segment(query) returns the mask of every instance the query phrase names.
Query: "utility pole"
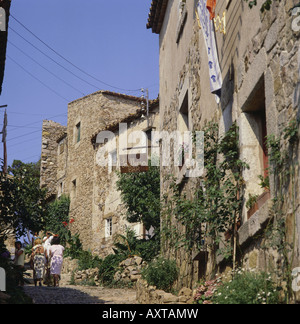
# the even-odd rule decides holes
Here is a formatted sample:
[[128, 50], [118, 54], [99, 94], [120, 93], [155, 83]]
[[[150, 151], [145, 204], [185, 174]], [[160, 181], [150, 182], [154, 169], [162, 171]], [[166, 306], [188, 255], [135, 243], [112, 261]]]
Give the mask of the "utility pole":
[[[0, 134], [2, 134], [3, 150], [3, 158], [4, 162], [3, 167], [3, 173], [6, 174], [7, 174], [8, 170], [7, 159], [7, 147], [6, 143], [7, 131], [7, 113], [6, 109], [5, 110], [4, 116], [3, 127], [2, 131]], [[7, 105], [2, 105], [4, 106], [0, 106], [0, 108], [6, 108], [7, 108]]]

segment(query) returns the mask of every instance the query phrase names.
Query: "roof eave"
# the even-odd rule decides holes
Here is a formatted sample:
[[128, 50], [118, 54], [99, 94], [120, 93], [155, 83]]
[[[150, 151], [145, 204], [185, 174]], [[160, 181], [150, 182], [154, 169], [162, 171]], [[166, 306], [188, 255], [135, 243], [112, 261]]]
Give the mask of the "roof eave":
[[147, 28], [148, 29], [152, 29], [152, 33], [160, 34], [161, 29], [164, 21], [166, 11], [168, 3], [168, 0], [153, 0], [151, 4], [151, 6], [148, 19]]

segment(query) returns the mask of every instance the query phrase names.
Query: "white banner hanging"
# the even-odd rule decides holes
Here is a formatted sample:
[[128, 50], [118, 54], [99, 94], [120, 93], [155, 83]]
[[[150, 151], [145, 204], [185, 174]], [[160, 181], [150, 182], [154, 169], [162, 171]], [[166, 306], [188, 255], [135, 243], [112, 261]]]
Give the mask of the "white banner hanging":
[[221, 92], [223, 80], [219, 62], [216, 44], [215, 35], [214, 25], [213, 20], [210, 19], [210, 14], [206, 6], [207, 0], [201, 0], [198, 2], [197, 9], [199, 18], [205, 40], [208, 57], [208, 62], [210, 78], [210, 83], [211, 93], [215, 94], [219, 97], [221, 97]]

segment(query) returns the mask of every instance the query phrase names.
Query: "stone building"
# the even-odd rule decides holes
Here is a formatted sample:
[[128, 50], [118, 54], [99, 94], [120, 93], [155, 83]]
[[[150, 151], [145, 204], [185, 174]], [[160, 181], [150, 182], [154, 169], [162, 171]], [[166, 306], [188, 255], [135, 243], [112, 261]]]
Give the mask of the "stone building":
[[[210, 65], [201, 22], [201, 14], [197, 8], [199, 1], [163, 0], [152, 0], [147, 27], [154, 33], [159, 34], [160, 56], [160, 131], [201, 131], [211, 120], [218, 123], [220, 136], [224, 135], [235, 121], [239, 127], [239, 140], [240, 158], [248, 163], [249, 169], [244, 170], [245, 191], [241, 225], [238, 232], [239, 259], [246, 268], [266, 269], [271, 259], [274, 265], [279, 258], [276, 252], [267, 254], [262, 248], [262, 239], [257, 239], [271, 219], [272, 200], [277, 197], [279, 190], [276, 178], [270, 175], [270, 191], [266, 191], [259, 183], [258, 176], [266, 177], [266, 168], [273, 165], [268, 159], [268, 151], [266, 147], [266, 136], [273, 135], [280, 138], [285, 128], [297, 119], [297, 127], [299, 128], [300, 113], [299, 76], [300, 71], [299, 26], [299, 10], [297, 0], [273, 1], [270, 10], [262, 13], [260, 9], [264, 1], [260, 1], [251, 10], [245, 1], [218, 0], [215, 11], [215, 31], [216, 45], [222, 79], [222, 86], [217, 98], [211, 91], [210, 80]], [[299, 170], [298, 165], [299, 147], [293, 154], [290, 150], [289, 162], [294, 162], [294, 180], [287, 184], [284, 190], [284, 200], [282, 209], [286, 220], [285, 238], [289, 243], [293, 242], [294, 257], [292, 266], [300, 266], [300, 247]], [[210, 265], [210, 252], [174, 250], [167, 245], [164, 249], [164, 254], [177, 260], [180, 271], [179, 287], [190, 287], [203, 276], [209, 276], [213, 270]], [[173, 173], [182, 187], [182, 192], [190, 193], [201, 184], [201, 179], [187, 179], [185, 175], [186, 169], [172, 165], [168, 167], [161, 167], [161, 195], [170, 197], [170, 182], [166, 176]], [[258, 207], [253, 215], [248, 213], [246, 202], [252, 194], [257, 197]], [[219, 270], [226, 266], [222, 254], [217, 260]]]
[[[144, 111], [142, 107], [144, 100], [140, 98], [107, 91], [100, 91], [74, 101], [68, 105], [68, 126], [63, 126], [52, 121], [44, 121], [42, 137], [41, 186], [48, 189], [49, 200], [54, 200], [64, 194], [70, 196], [71, 201], [69, 217], [75, 220], [70, 231], [74, 233], [79, 233], [83, 248], [99, 255], [105, 255], [111, 253], [112, 239], [112, 234], [125, 234], [121, 231], [123, 222], [121, 215], [122, 209], [120, 198], [115, 186], [116, 176], [114, 167], [104, 167], [100, 171], [96, 161], [96, 144], [90, 140], [103, 130], [109, 130], [117, 127], [120, 122], [130, 122], [134, 125], [143, 124], [143, 120], [139, 121]], [[152, 105], [150, 105], [150, 120], [152, 113]], [[110, 244], [106, 245], [108, 240]]]
[[[148, 116], [141, 110], [105, 127], [97, 132], [91, 139], [94, 149], [94, 183], [93, 212], [92, 217], [94, 241], [98, 248], [97, 253], [106, 255], [112, 251], [113, 244], [116, 234], [125, 233], [126, 227], [133, 228], [140, 239], [148, 238], [146, 237], [152, 233], [146, 233], [144, 226], [140, 223], [130, 224], [126, 221], [126, 210], [122, 204], [120, 192], [116, 188], [116, 184], [118, 177], [116, 171], [121, 173], [140, 172], [146, 172], [148, 167], [148, 161], [151, 156], [151, 133], [159, 128], [159, 123], [158, 100], [153, 100], [150, 105]], [[138, 166], [131, 160], [131, 156], [137, 162]], [[135, 139], [135, 135], [140, 136]]]

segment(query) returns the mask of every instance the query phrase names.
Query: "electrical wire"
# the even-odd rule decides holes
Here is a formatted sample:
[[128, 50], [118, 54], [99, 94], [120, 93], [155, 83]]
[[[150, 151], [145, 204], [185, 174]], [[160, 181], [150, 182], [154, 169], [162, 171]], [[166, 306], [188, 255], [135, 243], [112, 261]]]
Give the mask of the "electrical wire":
[[27, 57], [39, 66], [45, 70], [53, 76], [62, 82], [70, 87], [74, 90], [80, 93], [81, 95], [85, 96], [87, 95], [80, 90], [76, 88], [66, 81], [58, 76], [42, 65], [37, 61], [30, 56], [30, 55], [25, 52], [20, 48], [14, 44], [10, 41], [8, 39], [8, 43], [9, 43], [17, 49]]
[[39, 138], [35, 136], [35, 137], [21, 142], [15, 143], [17, 144], [9, 145], [8, 147], [9, 149], [17, 146], [23, 144], [38, 140], [41, 141], [41, 138]]
[[33, 127], [31, 126], [32, 127], [28, 126], [21, 126], [11, 125], [7, 125], [7, 127], [20, 128], [26, 128], [30, 129], [28, 128], [34, 129], [41, 128], [37, 126], [34, 127], [33, 125]]
[[85, 80], [71, 71], [55, 60], [47, 54], [41, 50], [36, 46], [29, 41], [20, 34], [14, 30], [14, 29], [10, 27], [10, 29], [25, 41], [29, 44], [46, 57], [59, 66], [83, 82], [84, 82], [90, 86], [98, 90], [100, 90], [99, 87], [98, 87], [91, 83]]
[[[66, 116], [69, 114], [67, 113], [63, 113], [65, 114], [54, 115], [56, 116], [45, 117], [36, 122], [33, 122], [25, 125], [23, 125], [27, 127], [28, 126], [34, 125], [40, 123], [44, 120], [46, 119], [47, 120], [59, 117]], [[13, 131], [17, 130], [19, 129], [17, 129], [10, 130], [10, 134]]]
[[40, 129], [39, 130], [24, 134], [13, 138], [7, 140], [7, 142], [14, 141], [12, 140], [18, 139], [22, 137], [23, 137], [33, 134], [43, 131]]
[[42, 81], [38, 78], [33, 75], [33, 74], [26, 69], [20, 64], [8, 55], [6, 55], [7, 57], [8, 58], [21, 68], [24, 71], [28, 74], [33, 78], [39, 82], [47, 88], [58, 96], [63, 99], [67, 102], [70, 102], [70, 100], [69, 100], [60, 94], [58, 92], [47, 85]]
[[16, 18], [12, 15], [11, 16], [12, 18], [25, 29], [33, 36], [58, 56], [75, 68], [79, 71], [93, 79], [98, 82], [111, 88], [122, 91], [129, 92], [136, 92], [141, 90], [139, 89], [135, 89], [133, 90], [120, 88], [109, 84], [95, 77], [89, 73], [85, 71], [76, 65], [59, 53], [46, 43], [40, 38], [35, 34], [28, 28]]

